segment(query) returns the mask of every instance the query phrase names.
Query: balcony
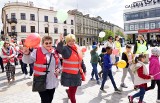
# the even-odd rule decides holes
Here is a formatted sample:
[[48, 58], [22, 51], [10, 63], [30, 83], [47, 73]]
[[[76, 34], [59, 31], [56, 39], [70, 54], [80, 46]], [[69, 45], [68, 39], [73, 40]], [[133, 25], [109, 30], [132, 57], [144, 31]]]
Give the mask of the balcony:
[[10, 18], [12, 19], [7, 19], [7, 22], [11, 24], [13, 23], [17, 24], [17, 19], [15, 18]]
[[17, 32], [8, 32], [8, 35], [11, 37], [17, 37]]

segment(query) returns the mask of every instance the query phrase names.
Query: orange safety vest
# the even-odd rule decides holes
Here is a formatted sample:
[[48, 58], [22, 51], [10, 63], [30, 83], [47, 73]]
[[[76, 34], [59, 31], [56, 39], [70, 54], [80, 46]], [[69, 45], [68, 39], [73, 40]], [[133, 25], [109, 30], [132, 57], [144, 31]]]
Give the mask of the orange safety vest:
[[[36, 56], [36, 60], [34, 64], [34, 76], [38, 76], [45, 75], [46, 74], [47, 66], [47, 59], [45, 53], [44, 55], [40, 46], [39, 48], [37, 48]], [[59, 56], [57, 52], [55, 50], [53, 55], [55, 59], [55, 68], [57, 68], [59, 63]]]
[[[9, 55], [2, 49], [2, 52], [4, 56], [10, 56], [14, 53], [13, 52], [12, 47], [9, 51]], [[3, 58], [2, 61], [3, 59], [3, 63], [9, 63], [7, 62], [14, 63], [14, 57], [8, 60], [7, 58]]]
[[68, 59], [64, 59], [63, 57], [63, 65], [62, 63], [63, 67], [62, 72], [68, 73], [71, 74], [78, 74], [79, 70], [81, 74], [82, 72], [83, 74], [83, 71], [81, 67], [82, 59], [82, 51], [81, 53], [80, 49], [77, 48], [77, 53], [75, 50], [71, 49], [72, 51], [71, 55]]

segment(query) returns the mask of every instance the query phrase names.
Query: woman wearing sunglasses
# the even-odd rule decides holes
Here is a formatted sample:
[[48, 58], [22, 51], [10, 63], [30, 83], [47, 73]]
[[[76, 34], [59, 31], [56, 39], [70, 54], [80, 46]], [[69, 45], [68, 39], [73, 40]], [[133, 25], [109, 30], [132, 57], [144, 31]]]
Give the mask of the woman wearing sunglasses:
[[1, 55], [4, 66], [6, 70], [6, 74], [8, 81], [9, 84], [10, 82], [11, 78], [13, 82], [15, 79], [15, 67], [14, 58], [16, 54], [16, 53], [13, 47], [9, 45], [11, 44], [7, 41], [5, 41], [3, 46], [1, 50], [2, 50], [0, 53], [3, 53]]
[[65, 38], [66, 45], [64, 45], [63, 38], [62, 34], [60, 37], [60, 41], [57, 46], [57, 49], [60, 54], [62, 54], [63, 59], [63, 63], [62, 66], [63, 64], [61, 79], [61, 85], [66, 86], [64, 87], [68, 87], [70, 88], [66, 90], [66, 91], [71, 102], [72, 103], [76, 103], [76, 99], [75, 96], [77, 89], [78, 86], [80, 86], [82, 81], [81, 78], [84, 79], [80, 76], [85, 72], [84, 68], [85, 69], [82, 59], [82, 53], [78, 46], [75, 44], [76, 40], [75, 35], [71, 34], [68, 34]]
[[[35, 49], [31, 52], [30, 51], [28, 48], [24, 47], [23, 52], [24, 54], [22, 59], [24, 63], [31, 64], [29, 63], [34, 63], [34, 73], [33, 86], [32, 90], [38, 92], [41, 98], [41, 103], [51, 103], [53, 99], [53, 94], [54, 96], [55, 89], [58, 85], [57, 84], [58, 82], [57, 77], [60, 72], [60, 68], [61, 68], [60, 62], [58, 54], [54, 48], [52, 46], [52, 37], [48, 36], [44, 36], [42, 39], [42, 46]], [[44, 81], [45, 86], [45, 88], [36, 81], [41, 81], [46, 75], [45, 83]], [[38, 82], [41, 83], [43, 82]]]

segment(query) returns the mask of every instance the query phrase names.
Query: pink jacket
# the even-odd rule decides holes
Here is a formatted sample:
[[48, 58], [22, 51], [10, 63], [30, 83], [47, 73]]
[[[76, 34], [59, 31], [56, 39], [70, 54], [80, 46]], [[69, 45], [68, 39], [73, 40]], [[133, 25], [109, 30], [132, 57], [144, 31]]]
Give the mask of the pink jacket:
[[149, 59], [150, 63], [149, 64], [149, 74], [153, 76], [154, 76], [154, 80], [160, 80], [160, 74], [159, 74], [155, 76], [154, 75], [160, 72], [160, 65], [159, 58], [157, 56], [153, 55], [151, 55], [151, 57]]

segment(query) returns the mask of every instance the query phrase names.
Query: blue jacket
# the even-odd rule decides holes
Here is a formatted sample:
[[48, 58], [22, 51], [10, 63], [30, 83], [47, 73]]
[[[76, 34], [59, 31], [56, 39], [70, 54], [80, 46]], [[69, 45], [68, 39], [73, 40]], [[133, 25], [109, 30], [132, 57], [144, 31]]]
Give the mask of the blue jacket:
[[111, 58], [109, 54], [105, 54], [103, 60], [103, 70], [111, 69], [113, 64], [111, 62]]

